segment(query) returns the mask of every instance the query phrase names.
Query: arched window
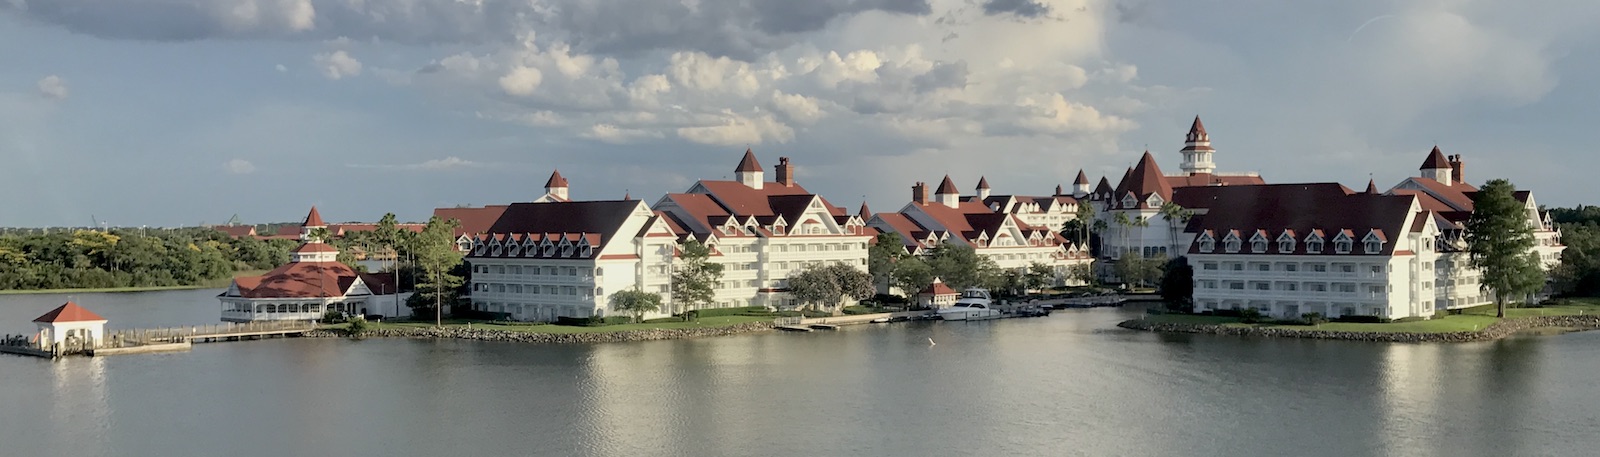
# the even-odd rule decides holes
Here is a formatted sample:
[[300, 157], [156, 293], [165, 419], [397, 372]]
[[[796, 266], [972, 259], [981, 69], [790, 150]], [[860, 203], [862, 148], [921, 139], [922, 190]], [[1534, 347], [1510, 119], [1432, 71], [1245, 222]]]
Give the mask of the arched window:
[[1352, 248], [1352, 242], [1348, 240], [1336, 240], [1335, 247], [1337, 253], [1342, 254], [1346, 254], [1350, 252]]
[[1307, 241], [1307, 253], [1321, 253], [1323, 249], [1323, 243], [1319, 239], [1314, 241]]
[[1294, 240], [1281, 240], [1279, 246], [1279, 251], [1282, 253], [1288, 253], [1294, 250]]
[[1365, 249], [1367, 254], [1375, 254], [1381, 251], [1382, 247], [1382, 242], [1377, 240], [1370, 240], [1365, 243]]
[[1267, 247], [1266, 241], [1262, 240], [1257, 240], [1252, 242], [1252, 251], [1258, 253], [1266, 251]]
[[594, 274], [596, 277], [603, 276], [603, 268], [599, 267], [598, 267], [594, 269]]
[[1200, 252], [1205, 252], [1209, 253], [1214, 251], [1215, 245], [1214, 240], [1209, 239], [1205, 239], [1200, 242], [1200, 246], [1199, 248]]

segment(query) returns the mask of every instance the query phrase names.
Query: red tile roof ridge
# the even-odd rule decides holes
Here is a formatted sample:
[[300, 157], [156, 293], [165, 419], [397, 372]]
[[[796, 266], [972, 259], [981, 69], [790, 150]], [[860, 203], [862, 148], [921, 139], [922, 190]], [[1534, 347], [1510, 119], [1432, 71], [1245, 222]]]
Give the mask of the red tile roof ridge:
[[77, 322], [102, 321], [108, 320], [103, 317], [71, 301], [68, 301], [62, 305], [40, 316], [32, 321], [35, 323], [54, 323]]

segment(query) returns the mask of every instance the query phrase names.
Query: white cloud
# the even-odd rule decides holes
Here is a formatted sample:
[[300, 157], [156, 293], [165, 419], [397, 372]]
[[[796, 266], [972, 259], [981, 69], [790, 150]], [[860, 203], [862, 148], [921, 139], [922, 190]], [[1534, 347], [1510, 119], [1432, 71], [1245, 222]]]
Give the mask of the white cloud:
[[40, 94], [48, 98], [59, 100], [66, 99], [69, 95], [69, 91], [65, 80], [55, 75], [51, 75], [45, 77], [38, 81], [37, 88]]
[[287, 72], [288, 70], [286, 66], [282, 64], [277, 64], [275, 67], [276, 71], [277, 71], [281, 73]]
[[417, 163], [401, 164], [346, 164], [350, 168], [373, 169], [408, 170], [437, 171], [482, 167], [484, 164], [454, 156], [449, 156], [441, 159], [432, 159]]
[[540, 69], [520, 66], [513, 69], [505, 75], [499, 78], [498, 82], [501, 89], [508, 94], [516, 96], [531, 96], [543, 81], [543, 75]]
[[345, 78], [359, 76], [363, 68], [362, 63], [349, 55], [346, 51], [341, 50], [330, 53], [321, 53], [314, 56], [313, 60], [320, 68], [324, 76], [331, 80], [337, 80]]
[[793, 129], [777, 121], [770, 114], [760, 113], [750, 116], [746, 116], [724, 111], [720, 124], [677, 128], [676, 132], [679, 137], [697, 143], [722, 146], [730, 146], [760, 144], [769, 141], [780, 143], [787, 142], [795, 138]]
[[771, 102], [773, 107], [795, 122], [806, 124], [814, 123], [824, 115], [816, 99], [798, 94], [787, 94], [780, 91], [774, 91]]
[[251, 174], [256, 170], [256, 166], [251, 162], [243, 159], [235, 158], [225, 163], [224, 167], [229, 173], [236, 174]]

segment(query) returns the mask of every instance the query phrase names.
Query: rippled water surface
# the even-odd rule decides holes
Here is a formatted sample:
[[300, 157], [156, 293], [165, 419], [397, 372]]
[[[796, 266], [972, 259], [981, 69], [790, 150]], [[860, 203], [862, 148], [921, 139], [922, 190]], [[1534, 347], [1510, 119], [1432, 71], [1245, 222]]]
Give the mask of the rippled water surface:
[[[1600, 333], [1590, 332], [1459, 345], [1382, 344], [1160, 335], [1113, 329], [1131, 310], [1062, 311], [1045, 318], [966, 323], [922, 323], [848, 327], [839, 332], [772, 333], [694, 340], [555, 346], [456, 341], [295, 339], [198, 345], [188, 353], [47, 360], [0, 355], [0, 456], [305, 455], [683, 455], [905, 455], [1170, 455], [1323, 456], [1596, 455], [1600, 440]], [[119, 326], [216, 322], [215, 290], [73, 297]], [[0, 333], [31, 330], [28, 321], [62, 301], [59, 296], [0, 296]]]

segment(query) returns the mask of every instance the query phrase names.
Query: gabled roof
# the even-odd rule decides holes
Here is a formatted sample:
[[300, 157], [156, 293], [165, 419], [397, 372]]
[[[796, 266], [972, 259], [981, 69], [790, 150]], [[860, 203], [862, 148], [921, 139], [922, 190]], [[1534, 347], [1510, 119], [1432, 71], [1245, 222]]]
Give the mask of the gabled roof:
[[80, 306], [70, 301], [40, 316], [32, 321], [35, 323], [55, 323], [78, 322], [107, 321], [107, 319]]
[[1419, 169], [1423, 170], [1434, 169], [1447, 169], [1452, 168], [1448, 160], [1436, 144]]
[[1078, 174], [1073, 183], [1076, 185], [1080, 185], [1091, 184], [1085, 173], [1081, 168]]
[[1114, 190], [1106, 177], [1102, 176], [1093, 193], [1097, 196], [1104, 195], [1115, 191]]
[[[695, 186], [703, 190], [730, 213], [743, 216], [767, 216], [777, 214], [772, 208], [768, 197], [790, 195], [814, 195], [803, 187], [797, 184], [790, 186], [773, 185], [755, 189], [735, 181], [723, 181], [701, 180]], [[823, 203], [832, 215], [846, 215], [845, 209], [834, 206], [824, 198]]]
[[458, 237], [465, 235], [474, 235], [487, 232], [492, 225], [498, 220], [509, 206], [503, 205], [491, 205], [480, 208], [463, 207], [459, 208], [435, 208], [433, 215], [445, 220], [455, 219], [460, 223], [453, 236]]
[[235, 277], [233, 283], [237, 287], [240, 296], [246, 298], [307, 298], [344, 296], [359, 274], [349, 267], [340, 262], [293, 262], [279, 267], [260, 276]]
[[516, 203], [507, 207], [502, 215], [486, 232], [492, 234], [529, 233], [549, 233], [572, 234], [572, 242], [577, 240], [579, 234], [600, 234], [598, 243], [591, 243], [598, 250], [618, 236], [622, 226], [632, 214], [643, 206], [641, 201], [604, 201], [555, 202], [547, 203]]
[[959, 195], [959, 191], [954, 184], [949, 175], [945, 175], [943, 181], [935, 192], [936, 195], [943, 194]]
[[1258, 175], [1219, 175], [1208, 173], [1195, 173], [1181, 176], [1166, 176], [1165, 178], [1169, 186], [1175, 189], [1186, 187], [1237, 185], [1258, 185], [1265, 184], [1265, 180]]
[[873, 217], [880, 221], [891, 229], [899, 234], [903, 243], [908, 246], [914, 246], [918, 247], [922, 246], [921, 240], [925, 238], [928, 232], [927, 229], [922, 226], [902, 213], [878, 213]]
[[330, 252], [338, 252], [337, 248], [324, 243], [305, 243], [290, 251], [296, 253]]
[[[1149, 209], [1148, 199], [1150, 195], [1157, 195], [1164, 201], [1172, 201], [1173, 190], [1166, 180], [1152, 155], [1147, 150], [1136, 166], [1129, 172], [1128, 176], [1115, 190], [1113, 198], [1113, 207], [1119, 209]], [[1136, 196], [1137, 201], [1134, 208], [1123, 208], [1120, 200], [1130, 193]]]
[[[1216, 233], [1265, 230], [1271, 232], [1286, 230], [1315, 234], [1331, 232], [1352, 233], [1402, 233], [1411, 214], [1412, 196], [1358, 193], [1336, 183], [1253, 185], [1192, 188], [1180, 191], [1178, 203], [1186, 207], [1210, 208], [1207, 214], [1196, 216], [1184, 231], [1197, 234], [1210, 229]], [[1265, 254], [1305, 254], [1306, 244], [1296, 243], [1294, 252], [1279, 252], [1275, 243]], [[1395, 243], [1386, 243], [1380, 255], [1393, 254]], [[1323, 253], [1332, 254], [1335, 246], [1323, 246]], [[1202, 253], [1197, 245], [1190, 248], [1190, 253]], [[1354, 250], [1351, 255], [1365, 255], [1364, 250]], [[1204, 203], [1191, 206], [1185, 202]]]
[[938, 296], [959, 295], [959, 293], [948, 286], [936, 277], [933, 283], [918, 293], [918, 295]]
[[567, 180], [558, 172], [560, 171], [555, 169], [545, 185], [546, 188], [551, 188], [568, 187], [569, 185]]
[[743, 157], [736, 168], [735, 172], [761, 172], [762, 169], [751, 149], [747, 149]]
[[302, 223], [302, 227], [322, 227], [326, 226], [316, 207], [312, 206], [309, 213]]

